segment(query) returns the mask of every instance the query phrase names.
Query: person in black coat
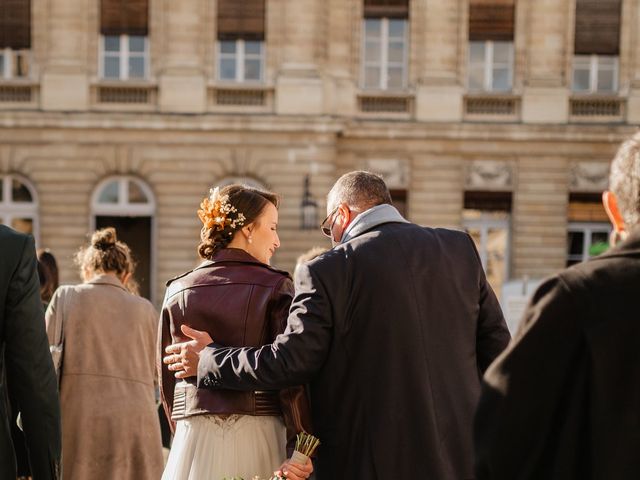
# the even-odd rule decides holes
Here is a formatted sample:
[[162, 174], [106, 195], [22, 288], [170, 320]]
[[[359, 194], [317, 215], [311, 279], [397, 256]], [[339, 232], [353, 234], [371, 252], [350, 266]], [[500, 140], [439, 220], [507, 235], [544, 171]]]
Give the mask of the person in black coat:
[[[393, 478], [472, 479], [473, 473], [472, 420], [479, 394], [481, 374], [507, 345], [510, 338], [498, 301], [488, 283], [472, 240], [465, 232], [426, 228], [405, 221], [392, 205], [387, 187], [379, 176], [366, 172], [351, 172], [338, 179], [328, 197], [328, 216], [321, 228], [338, 245], [298, 269], [295, 294], [286, 330], [273, 344], [258, 348], [226, 348], [213, 343], [201, 352], [197, 381], [205, 388], [272, 389], [309, 382], [313, 422], [321, 442], [316, 462], [317, 480], [348, 478], [371, 480]], [[193, 355], [211, 341], [208, 337], [199, 337], [192, 342], [171, 347], [165, 360], [180, 376], [193, 375], [197, 357]]]
[[614, 227], [612, 242], [616, 246], [602, 255], [563, 271], [544, 282], [535, 293], [526, 311], [521, 328], [513, 342], [488, 370], [484, 378], [482, 398], [477, 412], [475, 437], [478, 479], [483, 480], [578, 480], [628, 480], [640, 478], [640, 253], [640, 134], [621, 146], [611, 166], [610, 190], [602, 197]]
[[47, 341], [33, 238], [16, 232], [8, 227], [0, 224], [0, 316], [0, 343], [2, 350], [0, 362], [0, 479], [16, 478], [16, 460], [10, 430], [10, 404], [17, 405], [20, 411], [33, 480], [60, 479], [61, 434], [60, 411], [56, 377]]

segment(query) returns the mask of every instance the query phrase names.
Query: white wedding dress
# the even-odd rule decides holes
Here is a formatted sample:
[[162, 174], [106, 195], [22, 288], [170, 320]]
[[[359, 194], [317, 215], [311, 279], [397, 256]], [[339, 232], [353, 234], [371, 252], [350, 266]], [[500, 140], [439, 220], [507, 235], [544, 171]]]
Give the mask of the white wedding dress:
[[286, 428], [281, 417], [267, 416], [231, 415], [227, 416], [211, 415], [198, 415], [177, 422], [175, 435], [167, 464], [161, 480], [215, 480], [230, 479], [234, 477], [251, 480], [255, 477], [268, 480], [286, 458]]

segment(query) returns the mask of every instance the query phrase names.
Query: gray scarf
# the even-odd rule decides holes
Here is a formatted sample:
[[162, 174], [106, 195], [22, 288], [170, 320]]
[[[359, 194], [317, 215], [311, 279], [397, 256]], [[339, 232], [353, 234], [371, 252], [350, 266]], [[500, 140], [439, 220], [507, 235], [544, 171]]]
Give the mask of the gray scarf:
[[392, 222], [410, 223], [402, 217], [396, 208], [388, 204], [382, 204], [371, 208], [360, 214], [356, 218], [349, 226], [343, 235], [340, 243], [344, 243], [373, 228], [379, 225]]

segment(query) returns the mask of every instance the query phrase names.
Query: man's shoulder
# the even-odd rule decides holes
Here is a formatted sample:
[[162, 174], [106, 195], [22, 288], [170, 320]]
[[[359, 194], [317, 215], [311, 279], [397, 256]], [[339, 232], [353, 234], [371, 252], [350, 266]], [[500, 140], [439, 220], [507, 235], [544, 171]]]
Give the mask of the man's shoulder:
[[31, 237], [28, 235], [17, 231], [5, 225], [0, 224], [0, 242], [2, 242], [4, 252], [8, 248], [12, 248], [18, 250], [24, 248], [25, 242], [28, 242]]

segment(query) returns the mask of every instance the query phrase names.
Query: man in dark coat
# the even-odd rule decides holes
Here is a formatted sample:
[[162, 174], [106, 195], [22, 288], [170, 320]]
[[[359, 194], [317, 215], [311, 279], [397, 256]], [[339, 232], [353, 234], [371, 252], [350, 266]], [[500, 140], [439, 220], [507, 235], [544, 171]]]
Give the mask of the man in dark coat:
[[602, 197], [614, 227], [613, 242], [618, 244], [605, 254], [570, 268], [549, 279], [539, 287], [526, 311], [521, 329], [511, 345], [487, 371], [483, 385], [483, 392], [476, 420], [476, 439], [477, 478], [484, 480], [576, 480], [580, 479], [627, 480], [640, 479], [640, 134], [622, 146], [612, 164], [609, 191]]
[[[209, 346], [199, 355], [198, 380], [202, 388], [273, 389], [309, 382], [314, 429], [322, 442], [315, 465], [318, 480], [345, 478], [374, 480], [392, 478], [457, 480], [473, 478], [472, 418], [480, 392], [481, 374], [506, 346], [510, 338], [499, 304], [486, 279], [472, 239], [464, 232], [420, 227], [405, 220], [392, 205], [388, 189], [379, 176], [366, 172], [350, 172], [339, 179], [328, 196], [328, 216], [321, 228], [338, 245], [297, 270], [296, 293], [290, 312], [287, 330], [272, 344], [258, 349]], [[165, 361], [188, 376], [197, 360], [189, 351], [203, 348], [209, 340], [200, 338], [192, 343], [174, 346]]]
[[10, 431], [9, 400], [20, 409], [33, 480], [60, 479], [61, 431], [59, 402], [56, 377], [46, 335], [33, 238], [16, 232], [0, 224], [0, 479], [16, 479], [16, 462]]

